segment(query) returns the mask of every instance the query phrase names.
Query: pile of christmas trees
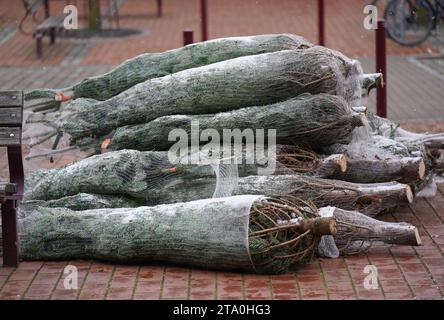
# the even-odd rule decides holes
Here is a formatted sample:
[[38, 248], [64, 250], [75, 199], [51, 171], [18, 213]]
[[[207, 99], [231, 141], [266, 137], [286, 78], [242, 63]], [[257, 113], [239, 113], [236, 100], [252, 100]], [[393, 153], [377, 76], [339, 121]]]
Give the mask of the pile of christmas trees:
[[374, 219], [378, 214], [414, 200], [414, 196], [432, 182], [434, 175], [443, 169], [438, 150], [443, 147], [444, 135], [414, 134], [401, 129], [390, 121], [368, 113], [362, 102], [372, 88], [383, 85], [382, 74], [364, 74], [358, 61], [347, 58], [339, 52], [314, 45], [299, 36], [280, 34], [219, 39], [195, 44], [161, 53], [141, 55], [125, 62], [106, 74], [85, 80], [69, 88], [32, 90], [25, 98], [34, 103], [34, 112], [27, 122], [47, 124], [49, 129], [39, 141], [67, 135], [72, 145], [97, 154], [62, 168], [36, 171], [27, 177], [25, 201], [21, 205], [21, 256], [25, 259], [62, 259], [85, 258], [130, 262], [156, 262], [264, 273], [286, 272], [317, 254], [330, 257], [361, 252], [377, 241], [403, 245], [421, 245], [417, 229], [409, 224], [384, 222]]

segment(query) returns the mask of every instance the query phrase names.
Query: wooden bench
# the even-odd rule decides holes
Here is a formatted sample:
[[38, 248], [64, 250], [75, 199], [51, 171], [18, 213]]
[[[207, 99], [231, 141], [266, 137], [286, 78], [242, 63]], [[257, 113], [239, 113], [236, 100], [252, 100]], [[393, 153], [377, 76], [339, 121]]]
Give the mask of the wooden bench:
[[[19, 30], [24, 34], [29, 34], [24, 30], [23, 25], [25, 21], [28, 17], [32, 17], [35, 22], [36, 20], [36, 15], [40, 9], [44, 9], [44, 20], [39, 23], [32, 34], [36, 41], [36, 53], [38, 58], [41, 58], [42, 54], [42, 42], [45, 35], [49, 36], [51, 45], [55, 43], [56, 35], [57, 31], [64, 29], [64, 22], [65, 16], [61, 15], [53, 16], [50, 15], [49, 0], [22, 0], [25, 8], [25, 14], [19, 24]], [[106, 15], [111, 21], [114, 20], [118, 28], [120, 27], [118, 8], [122, 0], [108, 0], [108, 3], [106, 11]], [[156, 0], [157, 8], [157, 15], [158, 17], [162, 16], [162, 0]], [[70, 1], [66, 2], [70, 4]]]
[[47, 35], [50, 37], [50, 43], [51, 45], [55, 43], [56, 36], [57, 30], [62, 30], [65, 16], [50, 16], [49, 4], [49, 0], [23, 0], [26, 12], [20, 23], [19, 27], [21, 32], [26, 34], [22, 26], [27, 17], [31, 16], [34, 20], [38, 11], [43, 8], [44, 10], [44, 20], [40, 23], [37, 26], [32, 34], [36, 41], [36, 49], [37, 57], [41, 58], [42, 54], [42, 41], [44, 36]]
[[4, 91], [0, 93], [0, 147], [6, 147], [7, 151], [9, 170], [9, 176], [10, 182], [4, 182], [0, 183], [0, 195], [2, 227], [3, 249], [3, 266], [18, 266], [19, 260], [17, 224], [17, 205], [23, 196], [24, 188], [24, 175], [21, 144], [23, 109], [23, 91]]

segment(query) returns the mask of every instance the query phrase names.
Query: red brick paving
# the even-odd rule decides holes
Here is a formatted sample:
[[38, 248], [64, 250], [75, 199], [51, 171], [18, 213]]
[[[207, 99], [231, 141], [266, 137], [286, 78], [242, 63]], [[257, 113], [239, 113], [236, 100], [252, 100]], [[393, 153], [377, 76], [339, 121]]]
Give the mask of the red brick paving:
[[[200, 40], [199, 0], [163, 0], [164, 16], [158, 19], [154, 14], [156, 9], [155, 0], [126, 0], [119, 11], [122, 16], [120, 21], [122, 27], [142, 29], [143, 34], [119, 39], [94, 40], [92, 47], [82, 61], [82, 64], [116, 64], [143, 52], [158, 52], [182, 46], [182, 31], [187, 28], [195, 30], [195, 41]], [[209, 2], [208, 19], [209, 38], [270, 33], [292, 32], [303, 36], [312, 41], [317, 43], [317, 18], [316, 1], [290, 0], [271, 1], [267, 0], [213, 0]], [[340, 50], [349, 56], [365, 56], [374, 55], [374, 32], [363, 29], [363, 2], [354, 0], [328, 0], [326, 4], [326, 46]], [[79, 42], [59, 38], [54, 46], [50, 46], [45, 38], [43, 59], [39, 60], [35, 55], [35, 43], [31, 36], [22, 35], [18, 32], [0, 47], [0, 66], [23, 66], [58, 65], [76, 45], [83, 45]], [[0, 0], [0, 16], [10, 25], [17, 27], [19, 19], [23, 16], [24, 10], [21, 1]], [[430, 44], [426, 43], [417, 48], [402, 47], [392, 41], [388, 41], [387, 50], [390, 55], [415, 54], [437, 52]], [[62, 14], [63, 1], [51, 1], [52, 14]], [[34, 25], [30, 19], [25, 26], [25, 30], [33, 30]], [[84, 5], [78, 5], [80, 16], [84, 15]]]
[[[444, 120], [443, 93], [444, 81], [427, 71], [410, 62], [407, 57], [401, 56], [389, 56], [387, 60], [387, 73], [386, 77], [387, 83], [387, 104], [388, 118], [404, 123], [412, 122], [417, 125], [418, 120], [427, 121], [426, 125], [421, 126], [422, 132], [433, 130], [444, 131], [443, 120]], [[358, 59], [366, 72], [374, 72], [375, 69], [374, 58], [370, 57], [360, 57]], [[376, 112], [376, 93], [372, 91], [366, 105], [371, 111]], [[432, 123], [437, 121], [441, 123]]]

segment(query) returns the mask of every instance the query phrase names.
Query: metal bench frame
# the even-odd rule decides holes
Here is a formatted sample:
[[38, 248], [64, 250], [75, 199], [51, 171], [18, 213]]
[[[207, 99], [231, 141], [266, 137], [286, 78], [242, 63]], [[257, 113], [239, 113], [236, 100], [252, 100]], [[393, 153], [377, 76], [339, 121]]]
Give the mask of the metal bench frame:
[[23, 198], [24, 186], [24, 175], [21, 144], [23, 109], [23, 91], [4, 91], [0, 93], [0, 147], [7, 147], [8, 164], [9, 168], [10, 183], [0, 185], [0, 195], [2, 226], [3, 248], [3, 266], [17, 267], [19, 263], [19, 251], [17, 227], [17, 208], [19, 201]]
[[[55, 44], [56, 35], [57, 31], [63, 29], [63, 25], [65, 16], [50, 16], [49, 0], [22, 0], [25, 7], [26, 12], [19, 25], [19, 30], [24, 34], [30, 34], [23, 29], [23, 23], [30, 15], [35, 22], [39, 23], [32, 34], [32, 35], [36, 40], [36, 53], [38, 58], [42, 58], [42, 41], [44, 36], [47, 35], [50, 37], [50, 45]], [[108, 4], [107, 15], [111, 22], [114, 20], [118, 28], [120, 28], [120, 23], [118, 7], [116, 0], [108, 0]], [[43, 5], [45, 19], [41, 22], [36, 21], [36, 14], [42, 7]], [[156, 0], [157, 8], [157, 17], [162, 17], [162, 0]], [[70, 1], [66, 2], [70, 4]]]

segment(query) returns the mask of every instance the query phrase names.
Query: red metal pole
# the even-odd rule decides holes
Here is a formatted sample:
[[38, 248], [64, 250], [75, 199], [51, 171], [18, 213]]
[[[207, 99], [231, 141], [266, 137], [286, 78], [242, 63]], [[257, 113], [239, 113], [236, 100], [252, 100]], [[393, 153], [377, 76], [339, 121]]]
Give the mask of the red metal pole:
[[318, 29], [319, 45], [325, 46], [325, 25], [324, 20], [325, 22], [324, 0], [318, 0]]
[[157, 0], [157, 16], [160, 17], [162, 16], [162, 0]]
[[202, 41], [204, 41], [208, 40], [208, 36], [207, 19], [207, 1], [205, 0], [201, 0], [201, 21], [202, 37]]
[[386, 87], [387, 79], [386, 51], [386, 29], [384, 20], [378, 20], [377, 24], [376, 37], [376, 72], [382, 73], [384, 78], [384, 82], [382, 86], [377, 89], [377, 115], [381, 117], [387, 117], [387, 85]]
[[193, 42], [193, 30], [189, 29], [185, 29], [184, 31], [183, 29], [183, 40], [184, 46], [187, 45], [192, 44]]

